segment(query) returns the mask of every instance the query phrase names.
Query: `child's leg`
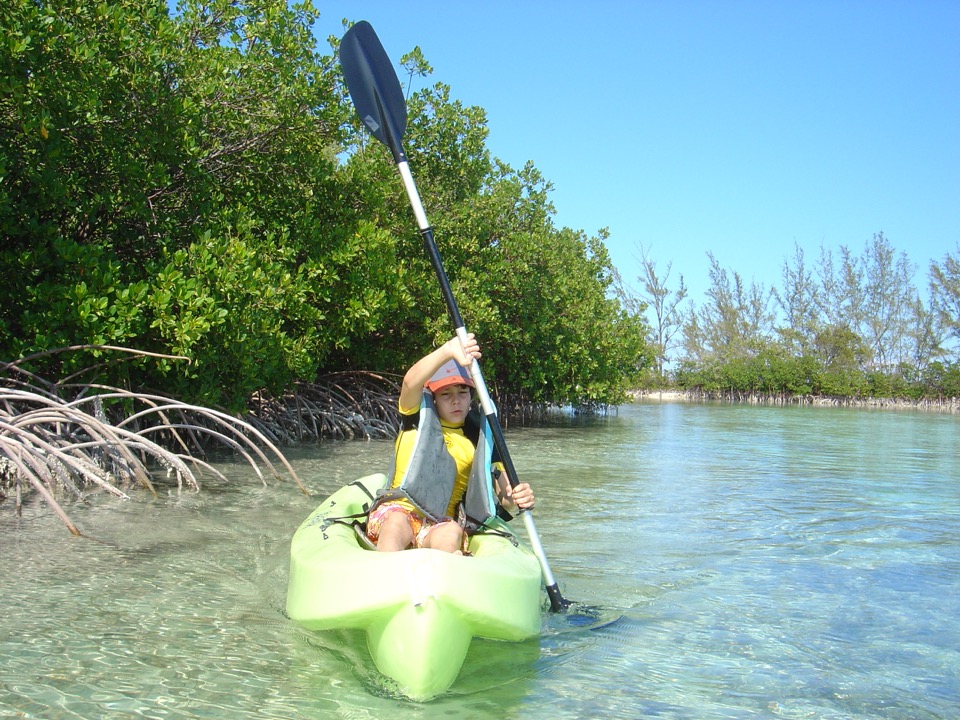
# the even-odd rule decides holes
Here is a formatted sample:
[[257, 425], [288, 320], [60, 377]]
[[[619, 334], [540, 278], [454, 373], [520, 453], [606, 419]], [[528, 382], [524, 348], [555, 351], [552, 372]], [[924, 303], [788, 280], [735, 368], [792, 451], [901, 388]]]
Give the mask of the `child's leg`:
[[405, 550], [414, 541], [414, 533], [410, 519], [406, 512], [398, 511], [391, 512], [384, 518], [379, 530], [379, 536], [377, 540], [377, 551], [390, 552]]
[[457, 522], [448, 520], [431, 527], [422, 541], [422, 547], [431, 548], [440, 550], [451, 553], [462, 553], [461, 549], [464, 535], [463, 530]]

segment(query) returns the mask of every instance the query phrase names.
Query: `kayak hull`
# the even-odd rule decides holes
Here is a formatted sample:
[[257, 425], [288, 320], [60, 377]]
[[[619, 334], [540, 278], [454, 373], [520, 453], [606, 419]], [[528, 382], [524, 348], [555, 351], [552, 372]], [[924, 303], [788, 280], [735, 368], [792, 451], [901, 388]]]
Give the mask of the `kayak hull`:
[[357, 480], [334, 493], [305, 520], [293, 537], [286, 608], [289, 618], [311, 630], [356, 629], [365, 630], [369, 652], [379, 671], [396, 682], [403, 693], [414, 700], [428, 700], [446, 691], [458, 676], [473, 637], [519, 642], [539, 635], [541, 616], [541, 574], [536, 556], [513, 536], [506, 524], [495, 520], [495, 530], [506, 535], [484, 533], [471, 537], [470, 557], [458, 556], [429, 548], [382, 554], [363, 546], [349, 523], [335, 523], [330, 520], [360, 513], [386, 480], [382, 473]]

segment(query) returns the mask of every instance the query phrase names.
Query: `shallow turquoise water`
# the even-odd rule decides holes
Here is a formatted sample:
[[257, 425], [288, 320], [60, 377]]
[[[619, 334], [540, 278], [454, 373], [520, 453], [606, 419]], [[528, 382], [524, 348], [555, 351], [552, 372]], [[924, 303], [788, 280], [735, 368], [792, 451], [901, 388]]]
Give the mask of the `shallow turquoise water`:
[[476, 642], [451, 694], [421, 706], [395, 698], [374, 670], [356, 633], [306, 633], [283, 617], [290, 534], [325, 494], [387, 462], [390, 443], [331, 444], [293, 452], [297, 470], [316, 496], [305, 498], [289, 480], [263, 487], [243, 464], [228, 466], [229, 484], [208, 481], [200, 494], [167, 490], [161, 499], [96, 497], [70, 511], [76, 523], [100, 542], [71, 537], [45, 507], [31, 507], [18, 528], [8, 507], [0, 506], [4, 608], [0, 616], [0, 717], [57, 718], [643, 718], [954, 718], [960, 708], [960, 417], [927, 413], [685, 404], [639, 404], [601, 421], [506, 433], [519, 471], [538, 491], [537, 527], [565, 596], [596, 608], [595, 617], [546, 615], [541, 638], [518, 645]]

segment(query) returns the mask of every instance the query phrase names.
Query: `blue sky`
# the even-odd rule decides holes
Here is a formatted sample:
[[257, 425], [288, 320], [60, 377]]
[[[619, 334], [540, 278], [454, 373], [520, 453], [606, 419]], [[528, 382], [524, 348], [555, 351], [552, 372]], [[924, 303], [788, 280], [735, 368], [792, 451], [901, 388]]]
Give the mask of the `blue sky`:
[[[722, 0], [550, 2], [527, 0], [471, 2], [426, 0], [314, 0], [322, 15], [314, 30], [321, 39], [342, 33], [341, 18], [370, 21], [394, 61], [417, 45], [434, 68], [433, 80], [450, 84], [454, 97], [487, 110], [490, 152], [518, 169], [529, 159], [553, 184], [557, 224], [593, 233], [609, 227], [608, 249], [625, 279], [636, 286], [640, 248], [647, 248], [662, 276], [671, 262], [670, 287], [683, 275], [693, 301], [700, 304], [709, 285], [707, 251], [712, 252], [722, 266], [766, 287], [780, 286], [782, 265], [798, 243], [813, 263], [822, 245], [835, 250], [844, 244], [858, 254], [878, 231], [917, 265], [916, 284], [925, 291], [928, 264], [956, 252], [960, 241], [960, 3], [955, 0]], [[423, 197], [429, 219], [430, 197]]]

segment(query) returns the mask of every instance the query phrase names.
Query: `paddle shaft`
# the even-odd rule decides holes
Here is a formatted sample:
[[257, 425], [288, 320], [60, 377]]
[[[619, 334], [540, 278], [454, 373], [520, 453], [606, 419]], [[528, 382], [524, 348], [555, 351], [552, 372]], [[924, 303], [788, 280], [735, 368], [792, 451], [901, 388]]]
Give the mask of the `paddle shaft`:
[[[371, 134], [391, 150], [417, 221], [425, 248], [440, 284], [450, 317], [460, 342], [465, 344], [467, 333], [443, 266], [442, 261], [402, 146], [402, 139], [406, 126], [406, 103], [395, 71], [373, 28], [364, 20], [352, 26], [343, 37], [340, 47], [341, 67], [358, 115]], [[490, 397], [478, 363], [475, 359], [469, 367], [484, 412], [490, 425], [495, 445], [513, 488], [518, 484], [517, 475], [498, 420], [495, 406]], [[520, 510], [534, 552], [540, 564], [552, 611], [560, 612], [570, 604], [561, 595], [546, 558], [531, 513]]]
[[[461, 343], [466, 343], [467, 330], [445, 271], [439, 251], [406, 159], [402, 156], [397, 165], [418, 224], [425, 249], [440, 285], [452, 324]], [[497, 414], [497, 410], [488, 391], [478, 360], [474, 359], [468, 368], [477, 391], [481, 406], [490, 426], [495, 446], [506, 471], [511, 486], [516, 487], [519, 481]], [[552, 611], [558, 612], [564, 609], [568, 604], [561, 594], [546, 557], [531, 512], [521, 508], [520, 512], [534, 552], [540, 564]]]

